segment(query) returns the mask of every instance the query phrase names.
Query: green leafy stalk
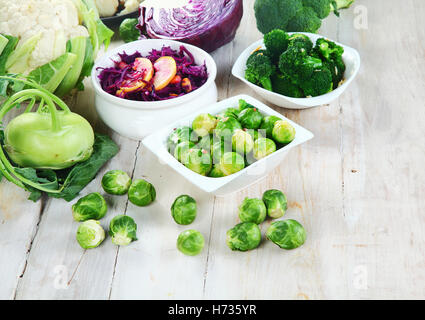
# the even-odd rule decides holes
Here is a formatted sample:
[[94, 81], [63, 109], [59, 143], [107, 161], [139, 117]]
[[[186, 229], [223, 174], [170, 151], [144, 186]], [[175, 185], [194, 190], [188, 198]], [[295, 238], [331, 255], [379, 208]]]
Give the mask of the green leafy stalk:
[[7, 38], [0, 34], [0, 55], [1, 55], [4, 49], [9, 41]]
[[16, 73], [24, 73], [28, 68], [28, 63], [29, 57], [41, 38], [42, 34], [40, 33], [33, 36], [26, 41], [21, 45], [19, 44], [16, 48], [10, 55], [6, 63], [5, 67], [7, 72]]

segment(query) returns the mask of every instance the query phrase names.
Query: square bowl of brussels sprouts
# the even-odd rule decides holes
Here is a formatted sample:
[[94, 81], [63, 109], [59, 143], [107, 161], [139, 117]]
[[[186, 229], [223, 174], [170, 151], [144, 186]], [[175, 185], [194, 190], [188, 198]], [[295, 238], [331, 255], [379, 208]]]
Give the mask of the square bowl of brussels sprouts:
[[184, 118], [155, 132], [143, 140], [145, 147], [158, 157], [160, 162], [169, 166], [193, 184], [206, 192], [221, 195], [235, 192], [257, 181], [278, 166], [291, 149], [313, 138], [313, 134], [256, 99], [247, 95], [238, 95], [209, 106], [205, 108], [200, 112]]
[[328, 39], [320, 35], [308, 33], [287, 33], [282, 30], [274, 30], [264, 35], [264, 39], [258, 40], [243, 51], [233, 66], [232, 74], [252, 88], [255, 92], [268, 101], [278, 106], [290, 109], [303, 109], [328, 104], [339, 97], [347, 88], [357, 75], [360, 67], [360, 55], [355, 49]]

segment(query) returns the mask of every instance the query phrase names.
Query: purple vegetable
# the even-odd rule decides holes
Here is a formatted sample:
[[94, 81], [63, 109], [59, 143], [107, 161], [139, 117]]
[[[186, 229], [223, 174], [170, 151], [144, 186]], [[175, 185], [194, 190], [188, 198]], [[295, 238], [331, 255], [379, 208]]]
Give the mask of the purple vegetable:
[[146, 7], [142, 4], [140, 9], [139, 28], [143, 37], [158, 39], [166, 39], [177, 40], [197, 46], [209, 52], [211, 52], [233, 40], [240, 23], [243, 13], [243, 0], [190, 0], [188, 5], [175, 9]]

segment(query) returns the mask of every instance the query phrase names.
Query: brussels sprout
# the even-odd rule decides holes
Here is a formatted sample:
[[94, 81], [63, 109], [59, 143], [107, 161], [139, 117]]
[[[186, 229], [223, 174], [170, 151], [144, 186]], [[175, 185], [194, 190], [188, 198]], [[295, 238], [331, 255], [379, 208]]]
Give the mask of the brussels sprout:
[[172, 205], [171, 210], [172, 216], [176, 223], [182, 225], [186, 225], [190, 224], [195, 220], [197, 212], [197, 205], [195, 199], [194, 199], [188, 195], [181, 195], [177, 197]]
[[216, 178], [218, 178], [226, 176], [223, 172], [218, 164], [214, 165], [210, 173], [209, 172], [209, 177]]
[[276, 116], [271, 115], [271, 116], [265, 116], [259, 128], [266, 131], [266, 137], [271, 139], [272, 137], [272, 132], [276, 121], [282, 120], [282, 119]]
[[122, 22], [119, 27], [119, 33], [122, 40], [127, 43], [128, 42], [132, 42], [138, 40], [140, 36], [140, 32], [137, 28], [136, 26], [138, 23], [138, 19], [136, 18], [127, 18], [122, 21]]
[[227, 176], [237, 172], [245, 168], [245, 162], [243, 157], [237, 153], [235, 152], [226, 152], [228, 153], [224, 153], [220, 161], [219, 165], [223, 173]]
[[194, 147], [194, 148], [199, 149], [204, 149], [210, 152], [212, 148], [213, 142], [213, 136], [212, 134], [202, 137], [201, 139]]
[[173, 130], [173, 131], [169, 136], [167, 140], [167, 145], [171, 153], [174, 153], [174, 151], [177, 145], [182, 142], [185, 141], [197, 142], [198, 138], [196, 134], [191, 127], [183, 126], [183, 127], [177, 128]]
[[113, 218], [110, 222], [109, 230], [109, 234], [111, 237], [112, 242], [116, 245], [123, 246], [129, 245], [132, 241], [136, 241], [137, 239], [136, 233], [137, 229], [137, 225], [134, 220], [134, 219], [128, 216], [124, 215], [118, 215]]
[[102, 243], [105, 238], [105, 232], [101, 225], [99, 221], [93, 220], [88, 220], [80, 224], [77, 231], [76, 238], [78, 242], [83, 249], [89, 249], [94, 248], [98, 246]]
[[258, 129], [260, 126], [263, 119], [263, 117], [261, 113], [256, 109], [258, 108], [246, 108], [239, 113], [238, 120], [243, 127], [243, 128], [254, 129]]
[[264, 203], [261, 199], [255, 198], [245, 198], [242, 203], [239, 207], [239, 217], [242, 222], [252, 222], [258, 224], [262, 223], [265, 220], [267, 211], [266, 207]]
[[228, 118], [223, 118], [219, 120], [215, 129], [215, 133], [217, 137], [224, 138], [225, 141], [230, 140], [232, 136], [237, 129], [242, 129], [242, 127], [238, 120], [232, 117], [226, 117]]
[[306, 236], [306, 232], [302, 225], [295, 220], [289, 219], [287, 220], [283, 220], [275, 221], [271, 224], [266, 233], [266, 237], [281, 248], [287, 250], [296, 248], [300, 246], [305, 242]]
[[259, 160], [276, 151], [276, 145], [274, 141], [270, 139], [266, 138], [259, 138], [254, 142], [253, 151], [253, 155], [255, 159]]
[[260, 138], [264, 138], [266, 135], [266, 131], [262, 129], [255, 130], [253, 129], [243, 129], [249, 134], [250, 134], [254, 141], [255, 141]]
[[187, 160], [184, 164], [186, 167], [195, 172], [202, 175], [206, 176], [211, 171], [212, 167], [212, 160], [211, 155], [207, 150], [201, 149], [190, 149], [188, 153]]
[[235, 108], [228, 108], [223, 112], [217, 115], [217, 118], [221, 119], [224, 118], [231, 117], [237, 119], [239, 112], [239, 110]]
[[205, 136], [209, 134], [212, 134], [217, 124], [217, 118], [211, 115], [212, 114], [208, 114], [204, 113], [206, 114], [201, 114], [196, 117], [193, 121], [192, 126], [193, 130], [201, 137]]
[[102, 218], [106, 215], [107, 209], [107, 205], [105, 200], [101, 194], [97, 193], [92, 193], [85, 196], [79, 199], [72, 207], [72, 212], [74, 220], [79, 222], [89, 220], [91, 219], [98, 220]]
[[245, 100], [241, 99], [239, 101], [239, 112], [245, 109], [250, 108], [255, 108], [254, 106], [246, 102]]
[[240, 129], [236, 130], [232, 137], [232, 145], [233, 151], [235, 151], [243, 155], [248, 153], [251, 152], [254, 146], [254, 141], [250, 134], [244, 131], [244, 130]]
[[296, 132], [295, 133], [295, 129], [288, 121], [278, 120], [280, 121], [276, 121], [272, 132], [272, 136], [275, 141], [282, 144], [287, 144], [294, 140]]
[[122, 195], [126, 194], [130, 186], [132, 181], [126, 172], [119, 170], [111, 170], [104, 175], [102, 179], [101, 184], [105, 192], [109, 194], [116, 195]]
[[213, 158], [213, 162], [214, 164], [218, 164], [219, 163], [222, 156], [227, 152], [232, 152], [232, 142], [229, 140], [219, 140], [214, 142], [212, 147], [211, 152]]
[[263, 195], [262, 199], [264, 202], [267, 208], [267, 213], [269, 217], [274, 219], [282, 217], [285, 213], [287, 208], [287, 199], [285, 195], [280, 190], [272, 189], [271, 190], [267, 190]]
[[193, 230], [186, 230], [181, 233], [178, 237], [177, 242], [177, 246], [178, 250], [179, 250], [186, 255], [193, 256], [198, 255], [202, 250], [204, 246], [205, 241], [203, 236], [199, 231]]
[[261, 241], [261, 233], [260, 229], [257, 224], [250, 222], [243, 222], [238, 224], [227, 232], [226, 242], [228, 246], [231, 250], [246, 251], [254, 249], [258, 247]]
[[174, 151], [174, 157], [179, 161], [182, 163], [183, 163], [187, 162], [188, 151], [196, 145], [192, 142], [188, 141], [183, 141], [177, 145]]
[[133, 181], [130, 187], [128, 193], [128, 198], [130, 202], [138, 206], [146, 206], [150, 204], [155, 200], [156, 196], [156, 191], [153, 185], [145, 180], [141, 179]]

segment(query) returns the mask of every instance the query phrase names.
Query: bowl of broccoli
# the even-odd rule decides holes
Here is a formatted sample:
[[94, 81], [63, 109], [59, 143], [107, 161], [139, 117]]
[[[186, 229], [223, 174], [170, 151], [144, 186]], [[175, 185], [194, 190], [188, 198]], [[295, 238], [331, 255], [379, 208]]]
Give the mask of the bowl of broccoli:
[[233, 66], [232, 74], [252, 88], [255, 92], [268, 101], [278, 106], [291, 109], [303, 109], [328, 104], [338, 98], [347, 88], [357, 75], [360, 67], [360, 56], [357, 50], [323, 37], [317, 34], [305, 33], [288, 33], [277, 29], [265, 34], [264, 39], [258, 40], [243, 51]]

